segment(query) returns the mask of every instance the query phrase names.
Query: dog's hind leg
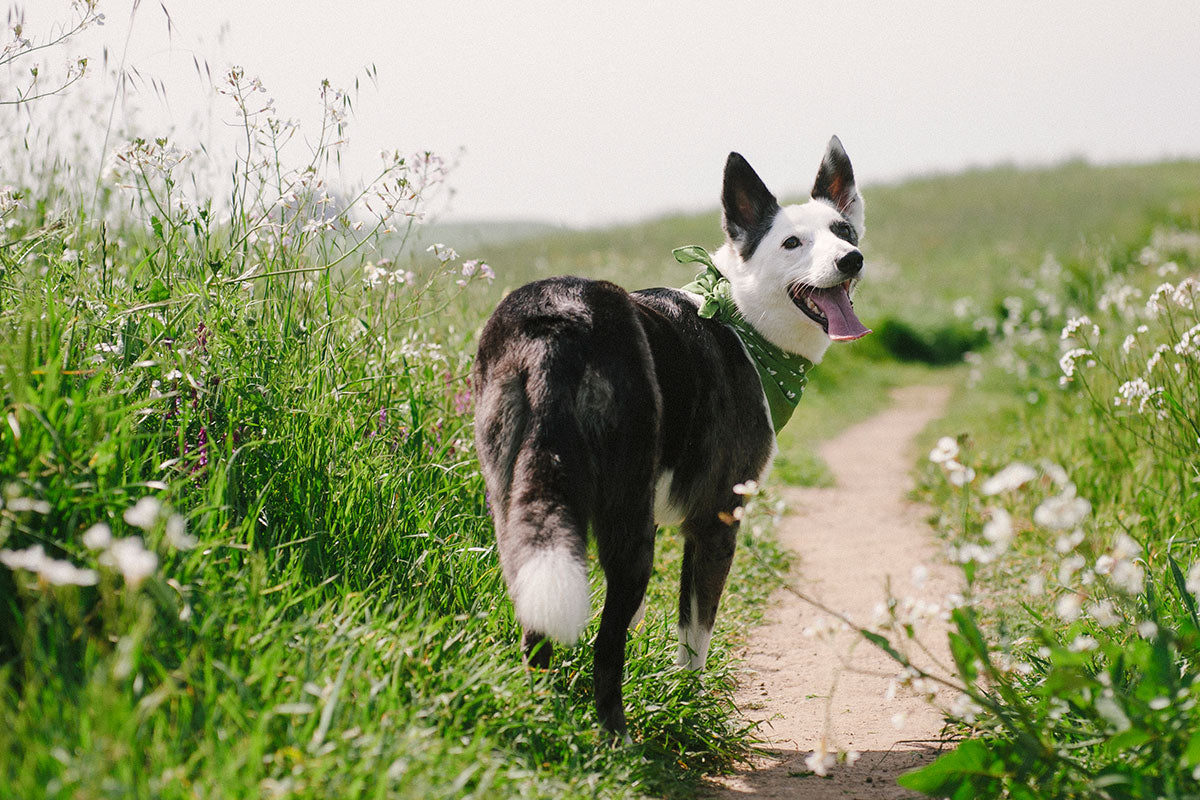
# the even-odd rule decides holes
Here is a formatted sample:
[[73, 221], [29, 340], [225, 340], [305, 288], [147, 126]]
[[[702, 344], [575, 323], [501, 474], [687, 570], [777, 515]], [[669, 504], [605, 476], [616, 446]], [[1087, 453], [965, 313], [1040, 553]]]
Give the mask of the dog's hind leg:
[[594, 688], [597, 711], [603, 725], [614, 732], [625, 733], [626, 727], [621, 688], [625, 659], [627, 632], [635, 616], [642, 606], [652, 567], [655, 529], [652, 517], [651, 503], [647, 501], [641, 511], [631, 514], [627, 511], [616, 521], [597, 520], [598, 555], [606, 576], [607, 591], [594, 651]]
[[698, 670], [704, 666], [710, 644], [719, 602], [735, 551], [737, 524], [727, 524], [714, 513], [711, 519], [688, 519], [682, 525], [685, 541], [680, 588], [678, 665]]

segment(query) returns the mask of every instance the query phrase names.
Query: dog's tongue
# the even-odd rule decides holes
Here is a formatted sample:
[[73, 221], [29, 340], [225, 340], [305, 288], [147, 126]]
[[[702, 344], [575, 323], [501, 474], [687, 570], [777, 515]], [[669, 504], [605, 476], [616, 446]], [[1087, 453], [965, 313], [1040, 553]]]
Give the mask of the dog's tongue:
[[859, 339], [872, 332], [861, 323], [854, 312], [847, 292], [842, 285], [812, 293], [812, 299], [828, 320], [828, 334], [833, 341], [849, 341]]

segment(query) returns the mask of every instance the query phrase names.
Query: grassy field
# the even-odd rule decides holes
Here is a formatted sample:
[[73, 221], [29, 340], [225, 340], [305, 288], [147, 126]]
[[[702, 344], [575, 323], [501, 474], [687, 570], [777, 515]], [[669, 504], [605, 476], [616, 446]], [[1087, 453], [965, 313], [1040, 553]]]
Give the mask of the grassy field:
[[[572, 273], [614, 278], [627, 285], [680, 285], [692, 277], [669, 258], [672, 247], [720, 240], [716, 212], [606, 230], [538, 233], [459, 256], [451, 240], [429, 252], [409, 231], [424, 192], [442, 179], [440, 163], [423, 155], [394, 159], [359, 197], [335, 198], [324, 177], [338, 146], [344, 95], [326, 93], [326, 128], [304, 140], [247, 98], [258, 89], [234, 71], [221, 86], [247, 133], [248, 147], [217, 198], [195, 195], [188, 154], [159, 138], [133, 139], [115, 149], [114, 171], [90, 184], [59, 161], [30, 159], [19, 136], [8, 136], [0, 183], [0, 795], [20, 797], [582, 797], [693, 796], [700, 777], [748, 755], [755, 739], [733, 713], [731, 648], [753, 623], [782, 558], [770, 539], [768, 504], [747, 523], [706, 673], [673, 669], [677, 541], [664, 531], [645, 624], [631, 636], [626, 699], [634, 742], [622, 746], [596, 729], [591, 708], [591, 647], [560, 650], [544, 676], [523, 671], [471, 442], [468, 373], [477, 329], [501, 292], [539, 274]], [[857, 305], [877, 335], [831, 351], [782, 440], [775, 481], [817, 483], [827, 479], [811, 445], [885, 405], [889, 386], [961, 376], [939, 368], [992, 335], [1014, 342], [1012, 292], [1022, 293], [1028, 325], [1057, 325], [1072, 305], [1090, 309], [1107, 289], [1087, 278], [1097, 261], [1123, 265], [1155, 229], [1197, 216], [1200, 163], [1098, 169], [1076, 164], [1031, 173], [1006, 168], [866, 188], [868, 277]], [[1018, 360], [1007, 345], [994, 348], [999, 367], [980, 367], [983, 390], [963, 393], [952, 426], [999, 442], [979, 451], [981, 472], [1060, 421], [1030, 409], [1057, 409], [1087, 433], [1079, 394], [1036, 383], [1059, 356], [1048, 343], [1016, 385], [992, 376]], [[1193, 484], [1169, 470], [1148, 484], [1121, 479], [1119, 489], [1184, 499]], [[1091, 453], [1078, 475], [1105, 475], [1107, 439], [1083, 437], [1053, 458]], [[1032, 285], [1049, 251], [1065, 265], [1053, 286]], [[1060, 313], [1032, 319], [1045, 290], [1062, 300]], [[1005, 572], [979, 570], [980, 585], [1004, 585]], [[283, 140], [310, 150], [285, 162]], [[1000, 410], [981, 421], [981, 398]]]

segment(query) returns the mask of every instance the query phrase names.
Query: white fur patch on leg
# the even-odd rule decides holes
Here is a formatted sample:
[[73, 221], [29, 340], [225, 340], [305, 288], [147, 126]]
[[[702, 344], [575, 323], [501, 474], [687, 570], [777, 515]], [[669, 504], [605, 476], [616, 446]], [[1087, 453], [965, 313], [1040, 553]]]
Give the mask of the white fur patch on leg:
[[705, 629], [700, 625], [697, 600], [694, 594], [691, 598], [691, 620], [687, 625], [678, 627], [680, 643], [678, 647], [676, 664], [681, 667], [685, 666], [694, 670], [702, 669], [705, 663], [713, 632], [712, 628]]
[[586, 563], [574, 554], [564, 549], [537, 550], [519, 569], [511, 587], [511, 593], [517, 618], [524, 630], [536, 632], [567, 645], [574, 645], [591, 617], [590, 588]]

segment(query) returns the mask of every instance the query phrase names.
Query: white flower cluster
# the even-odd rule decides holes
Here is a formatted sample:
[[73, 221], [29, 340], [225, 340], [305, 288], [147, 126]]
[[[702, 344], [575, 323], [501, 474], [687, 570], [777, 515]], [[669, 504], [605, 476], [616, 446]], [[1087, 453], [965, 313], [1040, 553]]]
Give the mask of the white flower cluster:
[[947, 478], [953, 485], [963, 487], [975, 479], [975, 470], [964, 465], [956, 458], [959, 454], [959, 446], [957, 440], [951, 437], [941, 437], [929, 455], [929, 460], [942, 466], [947, 474]]
[[0, 219], [15, 211], [20, 205], [19, 198], [19, 194], [15, 187], [7, 185], [0, 185]]
[[19, 550], [0, 549], [0, 562], [12, 570], [24, 570], [36, 574], [39, 579], [54, 585], [92, 586], [98, 583], [99, 577], [95, 570], [80, 568], [68, 561], [55, 559], [46, 555], [44, 549], [40, 544]]
[[1100, 328], [1086, 315], [1082, 315], [1068, 320], [1061, 332], [1060, 338], [1064, 341], [1076, 338], [1079, 331], [1083, 330], [1090, 333], [1093, 338], [1100, 336]]
[[[1155, 400], [1163, 391], [1162, 387], [1153, 387], [1143, 378], [1139, 377], [1125, 382], [1118, 388], [1118, 395], [1112, 399], [1115, 407], [1125, 406], [1132, 407], [1137, 400], [1137, 412], [1144, 413], [1149, 405], [1154, 405]], [[1160, 414], [1165, 415], [1165, 411], [1160, 409]]]
[[[158, 556], [146, 547], [140, 536], [118, 538], [113, 536], [109, 526], [102, 522], [91, 526], [83, 533], [81, 541], [88, 550], [98, 551], [97, 563], [121, 575], [128, 587], [137, 587], [153, 574], [158, 566]], [[11, 569], [30, 571], [49, 584], [87, 586], [96, 585], [100, 579], [97, 570], [77, 567], [71, 562], [48, 557], [40, 544], [20, 550], [0, 550], [0, 562]], [[179, 514], [169, 514], [158, 499], [152, 496], [145, 496], [123, 512], [123, 520], [131, 526], [147, 531], [154, 529], [165, 518], [165, 536], [169, 544], [180, 550], [191, 550], [198, 541], [186, 532], [186, 521]], [[46, 513], [51, 509], [43, 502], [24, 504], [25, 498], [10, 498], [5, 505], [10, 510], [25, 510]]]
[[155, 173], [168, 174], [191, 156], [191, 152], [177, 147], [164, 137], [150, 141], [140, 138], [136, 138], [115, 151], [113, 157], [115, 166], [127, 167], [145, 174]]
[[415, 272], [407, 271], [400, 267], [391, 270], [387, 269], [394, 263], [389, 259], [381, 259], [378, 263], [368, 262], [364, 265], [364, 282], [368, 288], [375, 288], [382, 285], [395, 286], [412, 285], [416, 279]]
[[[1059, 364], [1063, 374], [1059, 379], [1060, 385], [1064, 386], [1073, 380], [1077, 368], [1076, 361], [1082, 358], [1093, 355], [1092, 351], [1086, 348], [1078, 347], [1070, 349], [1063, 353], [1059, 360]], [[1086, 362], [1087, 367], [1093, 367], [1096, 363], [1094, 360], [1089, 358]]]

